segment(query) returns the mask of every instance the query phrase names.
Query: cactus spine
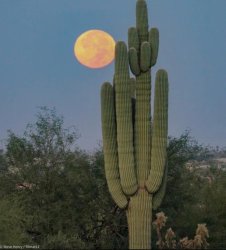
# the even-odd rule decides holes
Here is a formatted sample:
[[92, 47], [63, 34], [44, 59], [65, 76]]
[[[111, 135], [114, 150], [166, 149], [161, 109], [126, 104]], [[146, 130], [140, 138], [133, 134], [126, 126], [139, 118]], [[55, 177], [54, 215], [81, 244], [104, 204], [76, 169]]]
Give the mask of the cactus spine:
[[[128, 49], [124, 42], [117, 42], [115, 50], [115, 71], [113, 85], [107, 82], [102, 85], [101, 92], [101, 108], [103, 143], [106, 177], [110, 193], [118, 206], [126, 210], [129, 232], [129, 249], [151, 249], [151, 237], [152, 209], [156, 209], [160, 205], [165, 192], [167, 170], [166, 157], [166, 153], [168, 126], [168, 78], [165, 70], [159, 70], [156, 75], [155, 86], [154, 109], [153, 121], [151, 123], [151, 67], [155, 65], [158, 53], [159, 35], [158, 31], [155, 27], [148, 31], [148, 19], [147, 8], [145, 0], [138, 0], [136, 8], [136, 28], [133, 27], [128, 30]], [[130, 78], [129, 66], [136, 78]]]

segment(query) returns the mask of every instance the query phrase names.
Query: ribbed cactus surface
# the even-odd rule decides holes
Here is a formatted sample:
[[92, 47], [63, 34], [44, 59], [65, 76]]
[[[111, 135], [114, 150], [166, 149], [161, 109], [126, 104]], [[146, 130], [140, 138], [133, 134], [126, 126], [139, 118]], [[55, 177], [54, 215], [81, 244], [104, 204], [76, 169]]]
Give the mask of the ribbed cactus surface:
[[[151, 119], [151, 67], [155, 65], [157, 59], [159, 43], [159, 31], [155, 28], [148, 30], [148, 19], [147, 6], [145, 0], [138, 0], [136, 8], [136, 27], [133, 27], [128, 30], [128, 49], [124, 42], [117, 42], [115, 50], [115, 71], [113, 85], [109, 83], [103, 83], [101, 90], [102, 129], [106, 179], [108, 184], [109, 190], [116, 204], [121, 208], [126, 208], [129, 232], [129, 249], [151, 249], [151, 227], [152, 209], [157, 209], [161, 202], [164, 195], [167, 177], [166, 150], [167, 144], [168, 122], [168, 81], [167, 72], [162, 69], [157, 72], [155, 80], [154, 107], [154, 112], [153, 119]], [[135, 78], [130, 78], [130, 70], [135, 76]]]

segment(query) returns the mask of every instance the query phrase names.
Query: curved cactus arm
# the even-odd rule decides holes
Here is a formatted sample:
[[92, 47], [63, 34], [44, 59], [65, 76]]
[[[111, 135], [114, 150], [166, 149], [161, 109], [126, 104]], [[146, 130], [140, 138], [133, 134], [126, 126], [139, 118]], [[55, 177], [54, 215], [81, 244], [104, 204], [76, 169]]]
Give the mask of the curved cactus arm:
[[128, 54], [126, 44], [123, 42], [117, 42], [115, 52], [115, 73], [114, 77], [115, 85], [115, 96], [116, 110], [117, 132], [118, 153], [119, 163], [119, 168], [122, 190], [126, 195], [130, 195], [134, 194], [137, 190], [137, 181], [136, 177], [134, 156], [133, 139], [132, 109], [131, 92], [130, 80], [129, 71]]
[[153, 204], [152, 208], [154, 209], [152, 210], [157, 210], [161, 204], [165, 194], [167, 182], [168, 169], [168, 165], [167, 162], [164, 170], [164, 174], [161, 185], [159, 189], [153, 196], [153, 201], [152, 199]]
[[151, 48], [151, 55], [152, 53], [151, 60], [151, 66], [154, 66], [156, 64], [158, 55], [159, 43], [159, 32], [157, 28], [152, 28], [149, 32], [149, 41]]
[[155, 91], [154, 110], [153, 128], [152, 135], [152, 139], [151, 162], [151, 169], [147, 180], [145, 185], [149, 193], [155, 193], [159, 188], [162, 182], [166, 160], [167, 135], [168, 131], [168, 78], [166, 70], [159, 70], [156, 75]]
[[128, 202], [126, 197], [122, 191], [120, 181], [120, 177], [118, 165], [118, 160], [117, 143], [115, 113], [114, 97], [113, 88], [111, 84], [106, 82], [102, 85], [101, 90], [101, 114], [102, 124], [103, 146], [104, 154], [105, 168], [105, 172], [109, 190], [113, 198], [117, 205], [121, 208], [125, 208]]

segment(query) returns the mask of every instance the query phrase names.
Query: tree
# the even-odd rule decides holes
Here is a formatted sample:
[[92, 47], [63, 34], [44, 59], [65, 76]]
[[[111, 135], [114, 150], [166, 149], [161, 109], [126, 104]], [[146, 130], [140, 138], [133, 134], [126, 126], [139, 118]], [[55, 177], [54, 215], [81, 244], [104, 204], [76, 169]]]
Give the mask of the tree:
[[[23, 226], [21, 229], [21, 235], [26, 235], [30, 242], [49, 248], [56, 246], [56, 242], [62, 241], [61, 246], [76, 248], [90, 246], [87, 242], [86, 233], [92, 222], [92, 203], [95, 197], [95, 188], [94, 181], [91, 176], [89, 158], [86, 154], [78, 149], [75, 145], [77, 134], [75, 130], [65, 129], [63, 126], [63, 118], [58, 116], [55, 110], [50, 110], [44, 107], [40, 111], [37, 116], [37, 121], [33, 124], [28, 125], [23, 137], [18, 137], [12, 132], [9, 133], [6, 156], [9, 168], [8, 173], [4, 175], [4, 179], [9, 174], [11, 181], [10, 180], [13, 199], [19, 209], [23, 211], [23, 215], [19, 219]], [[82, 216], [83, 212], [87, 216]], [[11, 241], [11, 244], [15, 243]]]

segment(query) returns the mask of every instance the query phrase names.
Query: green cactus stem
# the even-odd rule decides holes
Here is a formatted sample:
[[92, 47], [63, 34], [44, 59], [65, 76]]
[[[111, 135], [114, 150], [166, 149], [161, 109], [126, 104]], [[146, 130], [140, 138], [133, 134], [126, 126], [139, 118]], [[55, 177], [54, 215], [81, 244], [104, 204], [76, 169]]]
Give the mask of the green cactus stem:
[[[156, 62], [158, 53], [159, 39], [159, 34], [157, 29], [153, 28], [148, 32], [148, 21], [147, 6], [145, 0], [137, 0], [136, 13], [136, 27], [133, 27], [128, 30], [128, 49], [124, 42], [117, 42], [115, 50], [115, 70], [113, 86], [109, 83], [103, 83], [101, 90], [101, 109], [102, 125], [103, 145], [105, 165], [105, 170], [108, 187], [113, 199], [120, 208], [126, 209], [129, 233], [129, 249], [151, 249], [151, 239], [152, 209], [157, 209], [163, 199], [166, 187], [167, 175], [166, 153], [168, 126], [168, 76], [165, 70], [159, 70], [156, 75], [154, 101], [154, 113], [152, 122], [151, 120], [151, 68]], [[135, 78], [130, 78], [129, 68], [135, 76]]]
[[120, 182], [119, 166], [118, 162], [117, 137], [116, 133], [115, 110], [114, 97], [113, 88], [110, 83], [103, 83], [101, 90], [101, 96], [102, 118], [102, 128], [104, 140], [103, 143], [105, 158], [104, 156], [105, 162], [105, 172], [109, 190], [111, 194], [117, 205], [121, 208], [126, 207], [128, 202], [127, 199], [122, 190]]

